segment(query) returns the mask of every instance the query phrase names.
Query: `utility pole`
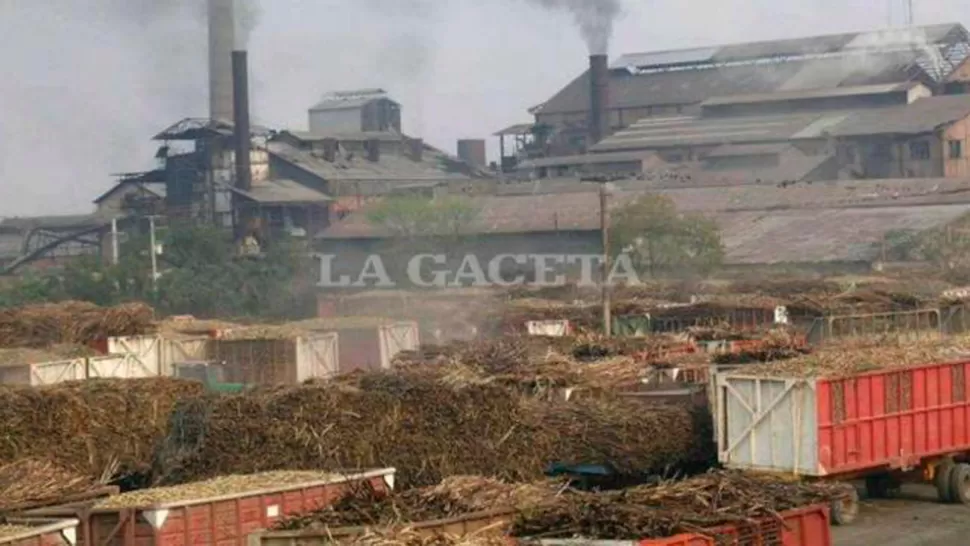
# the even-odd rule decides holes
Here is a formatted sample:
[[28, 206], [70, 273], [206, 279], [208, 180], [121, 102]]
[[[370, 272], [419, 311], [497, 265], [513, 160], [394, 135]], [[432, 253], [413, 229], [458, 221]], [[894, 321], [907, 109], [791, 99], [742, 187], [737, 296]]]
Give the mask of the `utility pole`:
[[600, 184], [600, 214], [603, 256], [602, 273], [601, 282], [602, 294], [603, 331], [606, 337], [611, 337], [612, 333], [611, 314], [611, 298], [609, 282], [608, 278], [611, 270], [609, 243], [608, 197], [607, 186], [607, 182]]
[[119, 236], [117, 218], [112, 218], [111, 224], [112, 242], [112, 265], [118, 265], [120, 258], [120, 253]]
[[152, 289], [153, 293], [157, 293], [157, 283], [158, 279], [157, 264], [157, 249], [155, 223], [155, 215], [149, 216], [150, 238], [151, 275], [152, 277]]

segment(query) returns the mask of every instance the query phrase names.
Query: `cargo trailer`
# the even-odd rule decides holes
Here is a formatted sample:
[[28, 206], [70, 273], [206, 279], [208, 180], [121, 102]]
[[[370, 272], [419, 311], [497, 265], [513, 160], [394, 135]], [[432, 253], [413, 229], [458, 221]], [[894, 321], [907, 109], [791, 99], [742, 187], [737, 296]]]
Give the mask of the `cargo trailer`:
[[534, 541], [524, 540], [520, 541], [524, 545], [535, 544], [539, 546], [745, 546], [749, 545], [778, 546], [832, 546], [831, 538], [829, 508], [820, 505], [782, 512], [778, 518], [771, 518], [746, 524], [742, 523], [726, 525], [713, 528], [703, 533], [684, 534], [662, 539], [626, 540], [548, 539]]
[[814, 479], [865, 479], [868, 493], [876, 497], [893, 494], [903, 482], [920, 480], [935, 484], [942, 501], [970, 504], [970, 432], [970, 360], [867, 372], [840, 378], [807, 378], [746, 375], [743, 370], [715, 375], [715, 418], [719, 461], [729, 468], [780, 473]]
[[[276, 477], [277, 473], [254, 475], [248, 478], [269, 477], [275, 485], [263, 487], [237, 488], [228, 493], [218, 493], [212, 485], [192, 484], [172, 488], [183, 492], [198, 485], [200, 493], [195, 496], [177, 495], [170, 500], [154, 500], [119, 502], [125, 495], [109, 498], [93, 503], [76, 504], [32, 511], [25, 515], [35, 517], [70, 517], [80, 521], [78, 543], [85, 546], [166, 546], [196, 544], [245, 545], [249, 533], [268, 528], [281, 518], [314, 510], [333, 504], [350, 492], [353, 487], [368, 486], [378, 493], [389, 493], [394, 487], [394, 468], [343, 474], [318, 473], [318, 477], [294, 483]], [[208, 494], [200, 492], [212, 489]]]
[[[685, 534], [663, 539], [627, 540], [564, 539], [547, 539], [509, 538], [509, 543], [525, 546], [716, 546], [764, 545], [793, 546], [831, 546], [829, 512], [826, 506], [812, 506], [780, 513], [778, 518], [772, 518], [746, 525], [742, 524], [719, 526], [704, 534]], [[507, 525], [513, 516], [514, 512], [499, 510], [474, 514], [461, 517], [407, 524], [407, 528], [421, 536], [431, 538], [437, 535], [464, 536]], [[362, 527], [329, 529], [309, 529], [297, 531], [260, 531], [250, 535], [248, 546], [311, 546], [329, 544], [366, 533], [367, 529]]]
[[5, 546], [75, 546], [77, 539], [77, 530], [80, 522], [75, 519], [34, 519], [6, 518], [6, 523], [0, 526], [0, 545]]
[[[510, 525], [514, 514], [513, 510], [493, 510], [452, 518], [409, 523], [407, 529], [422, 537], [432, 538], [437, 535], [463, 536], [489, 529], [493, 529]], [[306, 546], [332, 544], [337, 541], [363, 535], [369, 530], [365, 527], [342, 527], [327, 529], [314, 528], [292, 531], [260, 531], [249, 535], [248, 546]]]

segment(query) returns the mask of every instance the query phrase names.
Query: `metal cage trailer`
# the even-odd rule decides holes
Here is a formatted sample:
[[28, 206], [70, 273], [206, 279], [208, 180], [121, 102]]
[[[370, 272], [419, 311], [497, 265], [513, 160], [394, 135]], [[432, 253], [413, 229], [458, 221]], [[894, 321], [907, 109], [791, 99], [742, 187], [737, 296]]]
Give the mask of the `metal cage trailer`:
[[394, 484], [395, 469], [378, 470], [338, 475], [304, 482], [214, 496], [210, 496], [135, 506], [98, 508], [99, 503], [42, 509], [30, 513], [49, 517], [68, 516], [81, 521], [78, 543], [84, 546], [130, 546], [245, 545], [249, 534], [269, 527], [280, 518], [310, 511], [333, 504], [358, 485], [368, 485], [378, 492], [391, 492]]
[[778, 518], [772, 518], [745, 524], [733, 524], [713, 528], [703, 533], [689, 533], [661, 539], [629, 540], [593, 540], [583, 539], [523, 540], [519, 542], [524, 546], [536, 545], [541, 546], [832, 546], [828, 506], [812, 506], [781, 513]]
[[[58, 520], [54, 519], [28, 519], [6, 518], [6, 527], [0, 525], [0, 545], [5, 546], [75, 546], [77, 539], [77, 530], [80, 522], [75, 519]], [[5, 527], [8, 531], [2, 531]]]
[[[836, 378], [800, 378], [745, 375], [743, 371], [715, 375], [717, 445], [719, 461], [730, 468], [781, 473], [815, 479], [865, 479], [868, 495], [878, 497], [893, 495], [905, 481], [920, 481], [935, 484], [942, 502], [970, 503], [970, 367], [970, 360], [883, 370]], [[842, 515], [835, 513], [832, 518], [837, 521]]]
[[[507, 526], [515, 515], [513, 510], [492, 510], [453, 518], [424, 521], [407, 524], [406, 528], [421, 537], [430, 539], [440, 535], [455, 536], [466, 536], [489, 529]], [[339, 541], [361, 536], [370, 530], [366, 527], [340, 527], [328, 529], [313, 528], [294, 531], [261, 531], [250, 534], [248, 540], [248, 546], [306, 546], [332, 544]]]

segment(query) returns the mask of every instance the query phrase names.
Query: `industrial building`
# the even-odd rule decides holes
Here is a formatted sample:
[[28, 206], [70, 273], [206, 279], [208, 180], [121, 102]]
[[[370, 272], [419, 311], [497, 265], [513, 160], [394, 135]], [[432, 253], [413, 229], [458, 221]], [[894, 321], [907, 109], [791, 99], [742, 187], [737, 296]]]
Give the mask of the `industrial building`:
[[[669, 197], [680, 211], [700, 213], [718, 223], [726, 255], [726, 265], [735, 268], [772, 266], [833, 269], [856, 272], [870, 270], [884, 260], [886, 234], [900, 230], [924, 231], [953, 223], [970, 213], [970, 179], [898, 179], [873, 181], [796, 183], [791, 185], [763, 184], [698, 187], [670, 183], [647, 189], [630, 182], [618, 184], [618, 190], [610, 196], [610, 208], [618, 208], [644, 195], [653, 193]], [[456, 263], [448, 264], [453, 271], [465, 254], [475, 254], [481, 264], [503, 254], [600, 254], [601, 248], [599, 196], [595, 184], [555, 181], [552, 188], [534, 187], [531, 194], [478, 197], [479, 216], [464, 227], [457, 242], [453, 234], [446, 247]], [[360, 271], [367, 254], [382, 251], [393, 234], [369, 221], [363, 211], [338, 222], [320, 235], [319, 246], [339, 257], [334, 269], [349, 274]]]
[[[961, 24], [946, 24], [753, 43], [623, 55], [604, 68], [602, 57], [591, 58], [590, 69], [532, 111], [536, 122], [514, 126], [497, 133], [503, 141], [503, 167], [520, 177], [537, 178], [608, 172], [634, 174], [675, 166], [692, 171], [694, 179], [729, 181], [748, 179], [804, 180], [890, 176], [960, 176], [954, 164], [945, 162], [935, 149], [957, 147], [953, 134], [960, 132], [960, 99], [923, 102], [933, 96], [965, 94], [970, 77], [970, 34]], [[832, 147], [820, 150], [807, 145], [798, 133], [805, 130], [808, 137], [831, 138], [828, 128], [841, 124], [840, 137], [869, 110], [879, 110], [866, 119], [896, 119], [897, 137], [925, 136], [946, 125], [948, 132], [932, 144], [928, 159], [925, 144], [913, 144], [913, 160], [924, 164], [902, 165], [897, 151], [891, 159], [896, 167], [862, 168]], [[748, 159], [736, 153], [738, 146], [769, 145], [785, 154], [760, 151]], [[931, 119], [945, 118], [935, 128], [912, 123], [914, 117], [928, 113]], [[885, 157], [886, 133], [876, 133], [880, 155]], [[889, 148], [910, 147], [894, 138]], [[511, 152], [505, 148], [505, 139], [515, 139]], [[818, 155], [831, 158], [816, 162]], [[853, 140], [866, 136], [855, 132]], [[715, 149], [717, 157], [706, 158]]]

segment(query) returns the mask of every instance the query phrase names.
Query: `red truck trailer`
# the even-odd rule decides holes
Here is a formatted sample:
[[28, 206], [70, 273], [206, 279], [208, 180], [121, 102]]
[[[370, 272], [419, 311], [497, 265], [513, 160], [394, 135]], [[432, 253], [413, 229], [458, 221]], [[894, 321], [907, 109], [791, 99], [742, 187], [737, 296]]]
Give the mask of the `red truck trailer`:
[[729, 468], [773, 472], [810, 478], [854, 479], [865, 478], [868, 493], [874, 497], [890, 495], [905, 481], [919, 480], [934, 483], [943, 502], [970, 503], [970, 373], [970, 360], [868, 372], [839, 378], [774, 377], [746, 374], [743, 369], [715, 375], [715, 413], [719, 461]]

